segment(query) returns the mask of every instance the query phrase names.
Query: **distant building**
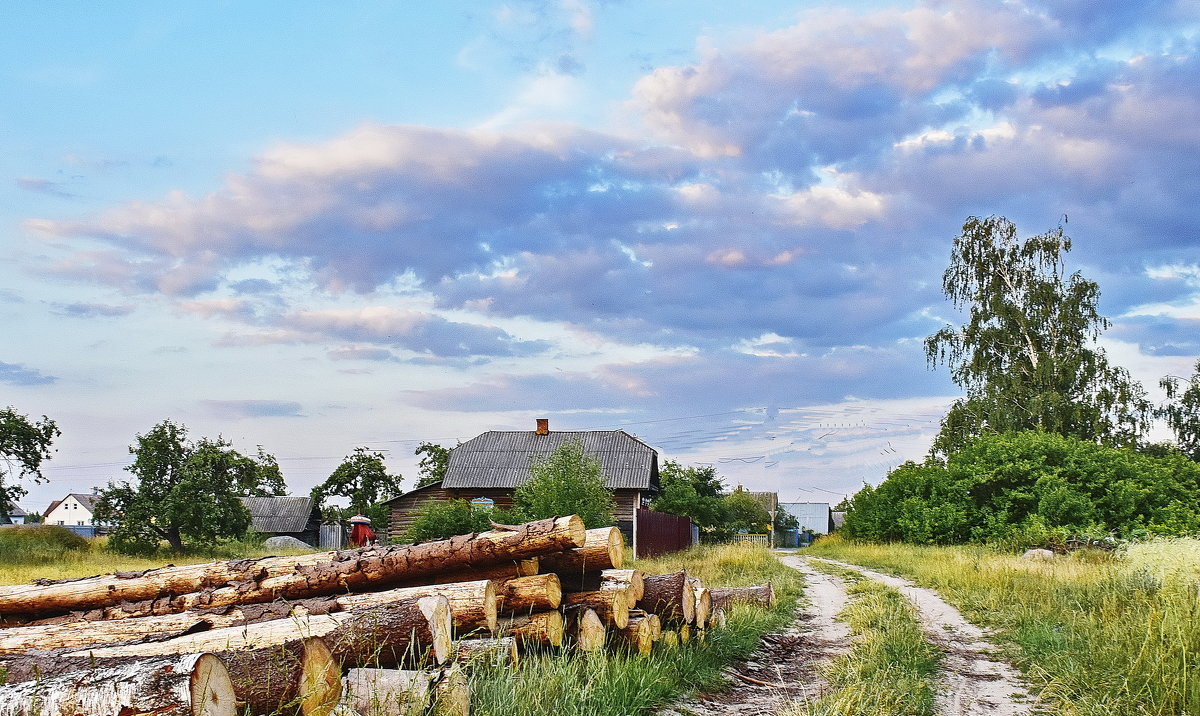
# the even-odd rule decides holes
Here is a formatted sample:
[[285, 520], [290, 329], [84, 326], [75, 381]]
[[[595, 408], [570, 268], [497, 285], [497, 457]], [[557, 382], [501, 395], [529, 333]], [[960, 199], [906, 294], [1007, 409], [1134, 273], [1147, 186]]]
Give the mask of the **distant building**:
[[834, 529], [832, 507], [827, 503], [820, 503], [800, 502], [798, 503], [779, 503], [779, 509], [785, 511], [797, 519], [798, 523], [798, 529], [802, 532], [809, 530], [815, 535], [823, 535], [828, 534]]
[[321, 522], [320, 510], [311, 497], [271, 496], [267, 497], [244, 497], [240, 498], [250, 512], [252, 521], [251, 527], [253, 531], [268, 537], [277, 536], [288, 536], [293, 537], [313, 546], [318, 545]]
[[90, 527], [95, 525], [93, 517], [95, 502], [99, 499], [99, 495], [71, 493], [61, 500], [53, 501], [44, 514], [43, 524], [70, 527]]

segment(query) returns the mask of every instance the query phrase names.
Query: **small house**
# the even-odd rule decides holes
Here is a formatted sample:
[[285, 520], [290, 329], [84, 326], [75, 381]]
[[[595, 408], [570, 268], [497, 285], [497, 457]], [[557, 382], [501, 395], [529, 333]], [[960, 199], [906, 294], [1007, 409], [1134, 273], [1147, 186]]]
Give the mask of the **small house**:
[[818, 536], [828, 534], [834, 530], [833, 512], [830, 505], [825, 503], [796, 502], [798, 503], [779, 503], [779, 508], [787, 512], [796, 518], [798, 522], [798, 527], [801, 532], [811, 531], [812, 534]]
[[275, 496], [266, 497], [241, 497], [251, 516], [251, 530], [267, 537], [278, 536], [291, 536], [313, 546], [318, 545], [321, 522], [320, 510], [311, 497]]
[[75, 493], [70, 493], [61, 500], [53, 501], [45, 512], [43, 524], [70, 527], [90, 527], [94, 525], [93, 515], [95, 507], [95, 502], [99, 499], [99, 495]]

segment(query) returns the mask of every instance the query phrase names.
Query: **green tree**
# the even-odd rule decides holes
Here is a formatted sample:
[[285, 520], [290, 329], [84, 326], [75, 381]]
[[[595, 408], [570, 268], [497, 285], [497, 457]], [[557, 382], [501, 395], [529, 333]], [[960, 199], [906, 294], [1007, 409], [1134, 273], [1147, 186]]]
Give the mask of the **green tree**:
[[1185, 379], [1175, 376], [1166, 376], [1159, 382], [1167, 395], [1167, 401], [1158, 412], [1175, 434], [1178, 448], [1192, 460], [1200, 463], [1200, 360], [1195, 364], [1195, 371], [1190, 378]]
[[441, 481], [444, 477], [449, 461], [450, 449], [435, 443], [427, 442], [421, 442], [414, 451], [414, 455], [421, 456], [418, 466], [419, 475], [414, 489]]
[[415, 543], [436, 540], [447, 539], [453, 536], [489, 530], [492, 510], [474, 508], [468, 500], [431, 501], [418, 512], [406, 535], [408, 540]]
[[194, 443], [187, 442], [187, 428], [167, 419], [136, 439], [136, 444], [129, 449], [135, 460], [127, 469], [137, 478], [136, 486], [127, 481], [111, 483], [100, 493], [95, 512], [95, 520], [113, 525], [109, 543], [118, 551], [135, 554], [153, 552], [164, 539], [174, 551], [181, 552], [188, 546], [209, 546], [221, 540], [242, 537], [250, 526], [250, 515], [239, 497], [281, 494], [284, 488], [276, 460], [259, 448], [257, 459], [240, 454], [225, 440], [203, 438]]
[[1013, 224], [1002, 217], [977, 218], [969, 216], [953, 245], [950, 264], [943, 276], [943, 290], [956, 308], [969, 308], [968, 322], [959, 328], [948, 326], [925, 339], [925, 350], [931, 364], [948, 364], [953, 380], [966, 391], [966, 397], [955, 402], [945, 417], [933, 447], [934, 454], [948, 455], [977, 435], [1036, 429], [1112, 445], [1133, 445], [1147, 431], [1151, 408], [1144, 391], [1123, 368], [1112, 366], [1095, 341], [1110, 323], [1097, 311], [1098, 285], [1076, 273], [1066, 276], [1062, 257], [1072, 246], [1062, 227], [1021, 241]]
[[651, 508], [657, 511], [688, 517], [703, 529], [710, 529], [723, 524], [725, 520], [724, 503], [721, 496], [725, 486], [713, 467], [709, 466], [695, 467], [684, 467], [674, 461], [666, 460], [660, 469], [660, 492], [652, 501]]
[[37, 483], [46, 482], [41, 472], [41, 463], [52, 456], [52, 444], [55, 438], [61, 435], [54, 421], [45, 416], [39, 421], [32, 421], [26, 415], [18, 414], [12, 405], [0, 410], [0, 472], [0, 524], [12, 524], [7, 505], [14, 505], [19, 498], [28, 493], [23, 486], [12, 481], [11, 477], [21, 478], [30, 477]]
[[745, 530], [750, 533], [759, 534], [766, 533], [772, 519], [769, 513], [759, 500], [740, 486], [723, 499], [726, 518], [726, 525], [733, 531]]
[[329, 496], [341, 496], [349, 499], [349, 506], [342, 512], [351, 515], [357, 513], [369, 517], [375, 525], [382, 525], [387, 519], [386, 507], [378, 503], [401, 493], [402, 475], [392, 475], [387, 472], [382, 453], [369, 451], [366, 447], [357, 447], [333, 472], [324, 482], [312, 489], [311, 494], [315, 504], [323, 507]]
[[579, 442], [566, 442], [546, 456], [531, 461], [531, 479], [514, 491], [514, 510], [525, 519], [531, 520], [578, 514], [588, 529], [612, 525], [614, 521], [615, 500], [612, 491], [607, 488], [599, 461], [594, 457], [587, 455]]

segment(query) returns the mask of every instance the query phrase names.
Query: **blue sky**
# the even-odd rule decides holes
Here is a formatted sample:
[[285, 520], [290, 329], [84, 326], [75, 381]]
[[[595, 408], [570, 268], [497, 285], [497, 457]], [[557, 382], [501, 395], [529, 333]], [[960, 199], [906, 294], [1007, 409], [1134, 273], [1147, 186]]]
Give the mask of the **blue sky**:
[[956, 316], [938, 289], [953, 238], [967, 215], [1005, 214], [1028, 236], [1065, 223], [1076, 244], [1067, 264], [1100, 284], [1102, 309], [1113, 321], [1103, 347], [1151, 388], [1163, 374], [1188, 374], [1200, 351], [1200, 59], [1197, 2], [1033, 2], [826, 3], [566, 1], [494, 3], [7, 3], [0, 17], [0, 404], [56, 419], [63, 431], [46, 485], [32, 486], [26, 509], [120, 478], [133, 438], [167, 417], [187, 425], [193, 437], [222, 435], [248, 453], [258, 445], [279, 457], [291, 490], [302, 495], [358, 445], [384, 451], [393, 470], [414, 476], [412, 449], [422, 439], [450, 445], [489, 429], [531, 429], [537, 416], [559, 429], [628, 429], [674, 460], [715, 465], [730, 483], [778, 491], [785, 500], [834, 500], [924, 452], [957, 388], [926, 364], [920, 341]]

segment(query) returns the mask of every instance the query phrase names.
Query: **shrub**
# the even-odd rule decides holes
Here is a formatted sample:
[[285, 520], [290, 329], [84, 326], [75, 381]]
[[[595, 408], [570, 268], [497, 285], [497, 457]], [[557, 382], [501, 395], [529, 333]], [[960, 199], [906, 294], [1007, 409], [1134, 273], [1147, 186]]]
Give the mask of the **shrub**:
[[503, 510], [491, 510], [474, 508], [468, 500], [461, 500], [434, 501], [422, 508], [406, 533], [406, 541], [414, 543], [445, 539], [458, 535], [484, 531], [491, 529], [490, 522], [507, 523], [522, 521], [511, 513]]
[[515, 512], [526, 520], [532, 520], [578, 514], [589, 529], [612, 525], [615, 502], [613, 494], [606, 486], [599, 462], [596, 458], [586, 455], [581, 444], [568, 441], [544, 458], [534, 460], [531, 466], [532, 479], [516, 489], [514, 494]]
[[58, 561], [72, 553], [86, 552], [91, 548], [88, 540], [60, 526], [54, 525], [38, 525], [34, 526], [17, 526], [0, 530], [0, 564], [43, 564]]

